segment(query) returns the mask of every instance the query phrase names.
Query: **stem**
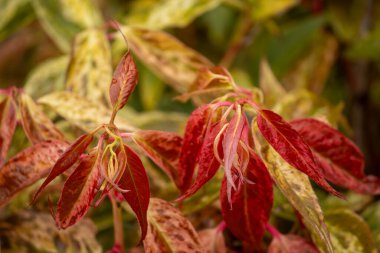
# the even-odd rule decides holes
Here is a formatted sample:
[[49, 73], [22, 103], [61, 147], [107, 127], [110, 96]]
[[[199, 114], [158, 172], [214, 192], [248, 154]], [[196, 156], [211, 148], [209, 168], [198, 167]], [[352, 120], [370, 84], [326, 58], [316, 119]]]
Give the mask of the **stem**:
[[113, 197], [110, 196], [109, 198], [111, 202], [112, 206], [113, 215], [114, 225], [114, 244], [116, 245], [120, 245], [120, 251], [121, 253], [125, 253], [124, 240], [123, 229], [122, 210], [118, 205], [116, 201]]
[[112, 112], [112, 113], [109, 123], [110, 125], [114, 125], [114, 121], [117, 113], [117, 110], [114, 108]]
[[275, 238], [279, 238], [281, 235], [281, 234], [275, 227], [268, 223], [267, 222], [266, 227], [267, 231]]

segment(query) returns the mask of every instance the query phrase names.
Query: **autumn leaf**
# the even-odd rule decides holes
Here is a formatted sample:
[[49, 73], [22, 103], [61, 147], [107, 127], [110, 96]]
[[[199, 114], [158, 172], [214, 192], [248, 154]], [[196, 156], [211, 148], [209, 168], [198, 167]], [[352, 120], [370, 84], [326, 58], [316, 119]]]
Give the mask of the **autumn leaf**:
[[112, 80], [109, 91], [111, 103], [115, 110], [119, 110], [126, 104], [129, 97], [135, 88], [137, 84], [138, 80], [138, 75], [137, 68], [132, 57], [131, 53], [128, 51], [123, 57], [114, 72]]
[[365, 176], [364, 171], [364, 157], [363, 155], [353, 142], [352, 142], [342, 134], [328, 125], [320, 121], [313, 119], [299, 119], [291, 122], [292, 127], [301, 135], [304, 140], [310, 147], [326, 179], [335, 184], [363, 194], [380, 194], [380, 179], [373, 176]]
[[49, 173], [49, 171], [54, 164], [63, 153], [68, 146], [66, 142], [56, 140], [50, 141], [40, 142], [22, 151], [8, 161], [0, 171], [0, 206], [7, 204], [16, 194], [45, 176]]
[[308, 241], [304, 238], [300, 236], [292, 234], [288, 234], [284, 235], [280, 234], [279, 236], [274, 238], [269, 246], [268, 251], [268, 253], [319, 253], [318, 249], [310, 242]]
[[206, 251], [203, 247], [198, 235], [191, 223], [180, 212], [180, 211], [164, 200], [152, 198], [149, 205], [148, 216], [149, 227], [147, 236], [144, 242], [144, 246], [146, 253], [182, 252], [185, 253], [206, 253]]
[[31, 99], [29, 95], [23, 93], [19, 95], [19, 108], [21, 116], [21, 120], [24, 131], [31, 143], [35, 144], [41, 141], [52, 140], [64, 140], [63, 134], [58, 130], [50, 119], [46, 116], [38, 105]]
[[0, 167], [4, 164], [11, 142], [16, 126], [17, 121], [16, 108], [16, 104], [13, 98], [9, 96], [4, 99], [0, 104], [0, 140]]
[[229, 202], [227, 190], [227, 179], [225, 177], [222, 183], [220, 195], [221, 207], [223, 218], [229, 228], [236, 237], [256, 248], [260, 248], [260, 243], [264, 235], [266, 225], [269, 219], [270, 213], [273, 203], [273, 199], [272, 180], [264, 164], [258, 156], [253, 152], [250, 153], [250, 158], [245, 177], [247, 181], [239, 182], [239, 177], [236, 176], [237, 190], [232, 189], [231, 202]]
[[195, 169], [196, 164], [198, 160], [198, 156], [202, 146], [204, 140], [204, 136], [206, 131], [211, 111], [209, 105], [203, 105], [192, 112], [189, 118], [186, 126], [184, 138], [180, 156], [179, 169], [179, 178], [180, 190], [183, 192], [188, 189], [192, 181], [193, 176]]
[[97, 191], [97, 187], [100, 174], [99, 167], [101, 154], [94, 155], [93, 153], [81, 159], [74, 171], [68, 178], [65, 183], [59, 200], [55, 219], [56, 223], [59, 228], [66, 228], [74, 224], [84, 216], [93, 200]]
[[74, 143], [69, 146], [66, 150], [59, 158], [54, 165], [49, 174], [43, 183], [34, 195], [32, 203], [34, 202], [40, 194], [50, 182], [70, 168], [78, 159], [81, 155], [91, 143], [93, 139], [93, 134], [84, 134], [77, 139]]
[[147, 218], [147, 213], [149, 202], [150, 194], [148, 178], [146, 174], [145, 170], [141, 161], [137, 154], [131, 149], [128, 146], [124, 145], [124, 149], [119, 152], [125, 152], [126, 167], [124, 171], [118, 184], [121, 189], [129, 190], [127, 192], [123, 192], [122, 194], [136, 215], [140, 225], [141, 229], [141, 238], [140, 242], [145, 238], [147, 231], [148, 227]]
[[[221, 123], [217, 123], [212, 126], [210, 131], [205, 135], [204, 141], [200, 150], [198, 162], [198, 169], [196, 178], [192, 185], [185, 191], [177, 201], [181, 201], [189, 197], [199, 190], [202, 186], [212, 179], [217, 172], [220, 166], [220, 162], [217, 159], [214, 154], [214, 142], [221, 129]], [[221, 143], [224, 138], [220, 138]]]
[[178, 176], [179, 157], [180, 153], [182, 144], [182, 138], [175, 133], [159, 131], [149, 130], [141, 130], [133, 133], [132, 138], [142, 149], [148, 157], [152, 159], [179, 187]]
[[277, 114], [269, 110], [262, 109], [258, 111], [257, 120], [257, 124], [260, 131], [268, 142], [281, 156], [284, 160], [294, 167], [306, 174], [318, 184], [329, 192], [337, 196], [341, 197], [341, 194], [339, 193], [327, 183], [321, 170], [319, 170], [316, 164], [312, 153], [310, 149], [299, 134], [294, 130], [290, 124], [285, 121]]
[[203, 246], [207, 251], [209, 253], [227, 253], [227, 249], [225, 243], [225, 241], [223, 235], [223, 231], [222, 231], [217, 227], [215, 228], [205, 229], [198, 232], [200, 240]]

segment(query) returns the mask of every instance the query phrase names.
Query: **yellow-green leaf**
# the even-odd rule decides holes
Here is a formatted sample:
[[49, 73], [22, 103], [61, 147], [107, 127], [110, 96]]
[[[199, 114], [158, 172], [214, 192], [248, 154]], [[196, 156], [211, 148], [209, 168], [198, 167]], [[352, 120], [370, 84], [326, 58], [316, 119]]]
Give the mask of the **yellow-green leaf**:
[[326, 212], [325, 215], [326, 224], [330, 232], [331, 240], [335, 251], [341, 253], [376, 253], [377, 251], [369, 227], [361, 217], [354, 212], [348, 209], [334, 209], [334, 210]]
[[99, 11], [91, 0], [83, 0], [79, 1], [69, 0], [50, 1], [42, 0], [33, 0], [32, 3], [38, 18], [41, 24], [44, 29], [54, 41], [61, 50], [65, 52], [69, 51], [71, 42], [74, 37], [80, 30], [102, 24], [102, 20]]
[[123, 27], [123, 31], [126, 35], [130, 46], [132, 50], [144, 64], [148, 66], [155, 74], [170, 85], [179, 92], [186, 92], [194, 81], [197, 75], [199, 69], [213, 65], [208, 59], [184, 44], [171, 35], [160, 31], [151, 30], [139, 27], [133, 27]]
[[148, 212], [148, 233], [144, 241], [144, 248], [147, 253], [160, 252], [206, 253], [206, 251], [203, 247], [198, 235], [191, 223], [182, 215], [180, 211], [164, 200], [152, 198], [150, 201]]
[[164, 83], [151, 72], [148, 69], [144, 68], [139, 68], [139, 75], [140, 81], [138, 87], [140, 98], [143, 106], [145, 110], [151, 110], [155, 109], [161, 98], [164, 91], [165, 87]]
[[283, 97], [286, 93], [285, 89], [284, 88], [274, 75], [266, 59], [261, 60], [260, 69], [260, 76], [259, 85], [263, 92], [265, 105], [266, 104], [268, 107], [272, 107], [278, 100], [278, 99]]
[[251, 14], [253, 19], [257, 21], [263, 20], [270, 17], [281, 13], [285, 11], [299, 2], [298, 0], [248, 0], [249, 3], [251, 8]]
[[262, 137], [257, 134], [260, 145], [260, 153], [276, 185], [297, 211], [301, 214], [304, 223], [312, 235], [314, 241], [321, 251], [325, 253], [330, 253], [334, 252], [330, 239], [328, 230], [324, 222], [324, 217], [318, 201], [318, 199], [307, 176], [290, 165], [271, 147], [264, 141]]
[[64, 89], [64, 79], [66, 70], [69, 63], [69, 56], [65, 55], [47, 61], [42, 63], [32, 70], [28, 77], [24, 87], [24, 90], [35, 99], [54, 91], [59, 91]]
[[27, 23], [32, 20], [33, 13], [30, 9], [29, 0], [2, 0], [0, 3], [0, 42], [20, 26]]
[[112, 77], [112, 71], [110, 45], [109, 44], [104, 31], [99, 29], [88, 29], [78, 34], [75, 38], [73, 49], [71, 54], [72, 56], [69, 65], [66, 78], [66, 89], [67, 89], [85, 98], [99, 102], [101, 101], [108, 106], [108, 92]]

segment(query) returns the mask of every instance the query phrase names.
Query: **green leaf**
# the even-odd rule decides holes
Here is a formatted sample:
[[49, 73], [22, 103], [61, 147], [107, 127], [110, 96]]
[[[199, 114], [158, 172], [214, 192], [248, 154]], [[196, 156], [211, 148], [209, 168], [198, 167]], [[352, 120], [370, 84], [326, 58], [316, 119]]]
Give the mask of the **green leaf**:
[[365, 220], [369, 226], [373, 234], [373, 237], [375, 241], [378, 250], [380, 250], [380, 202], [378, 201], [377, 201], [368, 206], [361, 215]]
[[326, 224], [330, 232], [332, 244], [335, 251], [341, 253], [376, 253], [375, 245], [369, 227], [361, 217], [352, 211], [348, 209], [335, 209], [335, 210], [326, 212], [325, 215]]
[[250, 3], [251, 11], [251, 15], [254, 20], [257, 21], [263, 20], [279, 14], [286, 11], [288, 9], [293, 6], [297, 4], [299, 2], [296, 0], [248, 0], [249, 5]]
[[141, 102], [145, 110], [151, 110], [155, 109], [160, 101], [161, 98], [165, 88], [165, 84], [150, 71], [146, 68], [142, 67], [143, 68], [139, 68], [139, 75], [140, 81], [138, 87], [139, 94], [140, 96]]
[[104, 31], [97, 29], [88, 29], [78, 34], [75, 38], [74, 45], [71, 54], [72, 56], [69, 65], [66, 78], [66, 89], [67, 89], [81, 96], [93, 101], [102, 102], [107, 105], [109, 104], [109, 98], [108, 94], [109, 88], [112, 78], [111, 53], [109, 44]]
[[70, 48], [70, 44], [76, 33], [85, 28], [89, 28], [97, 25], [101, 25], [103, 21], [98, 10], [91, 0], [73, 1], [75, 0], [48, 1], [42, 0], [33, 0], [32, 3], [38, 18], [43, 28], [49, 35], [63, 52], [68, 52]]
[[266, 105], [270, 107], [274, 105], [279, 98], [283, 97], [286, 93], [285, 89], [284, 88], [274, 75], [267, 61], [268, 60], [263, 59], [261, 62], [260, 67], [260, 76], [259, 85], [263, 92], [265, 104]]
[[24, 88], [25, 91], [35, 99], [54, 91], [60, 91], [64, 89], [64, 80], [67, 67], [69, 63], [69, 57], [66, 55], [55, 58], [53, 58], [42, 63], [33, 69], [28, 76]]
[[172, 36], [166, 33], [158, 31], [145, 29], [140, 27], [122, 27], [123, 31], [126, 35], [130, 46], [132, 50], [144, 64], [148, 67], [159, 77], [170, 85], [179, 92], [186, 92], [194, 81], [200, 68], [209, 67], [213, 64], [202, 55], [190, 48]]

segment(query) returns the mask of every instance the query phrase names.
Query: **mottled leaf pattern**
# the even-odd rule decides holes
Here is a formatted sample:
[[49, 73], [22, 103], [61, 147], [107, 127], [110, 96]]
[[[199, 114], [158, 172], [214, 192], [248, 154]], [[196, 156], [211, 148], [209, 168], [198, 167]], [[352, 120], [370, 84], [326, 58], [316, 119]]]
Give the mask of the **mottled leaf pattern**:
[[206, 251], [203, 247], [197, 233], [190, 222], [175, 208], [169, 203], [163, 200], [152, 198], [149, 206], [148, 217], [149, 227], [147, 236], [144, 242], [145, 253], [161, 253], [172, 252], [195, 253], [206, 253]]
[[131, 53], [128, 51], [123, 57], [116, 69], [113, 75], [112, 81], [109, 89], [110, 99], [112, 104], [116, 110], [120, 109], [126, 104], [129, 97], [133, 91], [137, 84], [138, 80], [138, 75], [137, 68], [132, 57]]
[[63, 134], [59, 131], [51, 121], [43, 112], [40, 107], [36, 104], [34, 102], [27, 94], [24, 93], [19, 95], [19, 108], [21, 116], [21, 120], [24, 131], [31, 143], [37, 143], [41, 141], [52, 140], [63, 140], [64, 138]]
[[149, 202], [150, 195], [148, 179], [144, 168], [142, 163], [140, 159], [134, 151], [128, 147], [129, 146], [124, 145], [125, 156], [126, 162], [126, 166], [125, 170], [118, 183], [121, 189], [125, 189], [129, 191], [122, 194], [135, 213], [140, 224], [141, 230], [141, 242], [145, 238], [147, 231], [148, 227], [147, 220], [147, 213]]
[[223, 218], [229, 228], [236, 237], [256, 248], [260, 248], [260, 243], [265, 231], [265, 227], [268, 221], [273, 202], [272, 180], [265, 166], [259, 157], [255, 153], [251, 153], [250, 159], [245, 176], [247, 180], [246, 182], [236, 182], [237, 186], [237, 190], [232, 190], [231, 203], [229, 203], [227, 192], [227, 180], [225, 177], [222, 183], [220, 196]]
[[60, 141], [44, 141], [36, 144], [22, 151], [8, 161], [0, 170], [0, 206], [7, 204], [10, 199], [18, 193], [18, 192], [31, 185], [48, 174], [51, 168], [68, 146], [67, 143]]
[[314, 160], [313, 154], [310, 149], [305, 143], [300, 135], [286, 122], [277, 114], [269, 110], [259, 110], [257, 118], [257, 124], [260, 131], [271, 146], [280, 154], [283, 159], [291, 165], [307, 175], [319, 185], [334, 195], [341, 196], [338, 192], [329, 185], [325, 179], [323, 173], [318, 168]]
[[142, 148], [146, 155], [152, 159], [163, 171], [179, 186], [178, 177], [179, 156], [182, 144], [182, 138], [175, 133], [159, 131], [149, 130], [141, 130], [136, 132], [132, 136], [133, 140]]

